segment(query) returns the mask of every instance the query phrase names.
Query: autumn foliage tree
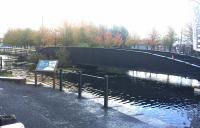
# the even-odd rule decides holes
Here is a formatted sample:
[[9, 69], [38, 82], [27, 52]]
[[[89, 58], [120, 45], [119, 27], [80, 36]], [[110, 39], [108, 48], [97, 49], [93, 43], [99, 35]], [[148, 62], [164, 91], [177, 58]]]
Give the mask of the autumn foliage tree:
[[4, 39], [3, 41], [7, 44], [10, 45], [23, 47], [27, 48], [28, 47], [38, 45], [39, 35], [40, 34], [36, 31], [29, 29], [9, 29], [11, 30], [7, 30], [9, 31], [5, 34]]
[[128, 36], [126, 43], [126, 46], [127, 44], [130, 48], [131, 47], [135, 48], [136, 46], [137, 45], [141, 43], [142, 42], [140, 36], [139, 38], [139, 34], [138, 36], [135, 32], [132, 36]]
[[[8, 30], [4, 37], [4, 38], [3, 42], [10, 45], [15, 46], [25, 47], [26, 48], [32, 46], [68, 46], [91, 47], [103, 47], [107, 48], [114, 47], [122, 47], [120, 48], [129, 47], [134, 47], [138, 44], [142, 44], [148, 46], [150, 46], [152, 50], [155, 50], [155, 46], [159, 44], [161, 39], [160, 40], [160, 35], [158, 31], [154, 28], [150, 33], [148, 36], [148, 38], [142, 39], [137, 35], [137, 33], [131, 35], [125, 27], [121, 26], [114, 26], [109, 28], [105, 26], [101, 25], [97, 26], [93, 24], [83, 23], [78, 24], [74, 24], [67, 22], [64, 23], [64, 24], [58, 27], [54, 28], [41, 27], [39, 30], [25, 29], [12, 29]], [[161, 45], [164, 45], [170, 48], [171, 48], [176, 39], [176, 35], [174, 30], [170, 27], [167, 33], [162, 40], [163, 44]], [[190, 26], [185, 30], [186, 36], [185, 36], [188, 41], [192, 39], [191, 31], [191, 27]]]

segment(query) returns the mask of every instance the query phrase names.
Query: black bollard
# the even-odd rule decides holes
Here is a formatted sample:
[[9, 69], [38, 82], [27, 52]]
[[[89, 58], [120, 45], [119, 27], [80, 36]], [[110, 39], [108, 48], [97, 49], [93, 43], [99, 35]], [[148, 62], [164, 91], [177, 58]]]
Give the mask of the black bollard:
[[78, 91], [78, 98], [82, 98], [81, 97], [82, 93], [81, 95], [82, 91], [82, 72], [79, 72], [79, 78]]
[[59, 77], [60, 79], [60, 91], [64, 90], [63, 89], [62, 76], [62, 69], [60, 69]]
[[104, 95], [104, 108], [108, 108], [108, 75], [106, 75], [105, 78], [105, 82]]
[[2, 57], [0, 57], [0, 61], [1, 69], [3, 68], [3, 62], [1, 61], [3, 61]]
[[35, 70], [35, 88], [37, 85], [37, 72]]
[[54, 71], [53, 76], [53, 89], [55, 89], [55, 84], [56, 80], [55, 82], [56, 77], [55, 79], [56, 75], [56, 73]]

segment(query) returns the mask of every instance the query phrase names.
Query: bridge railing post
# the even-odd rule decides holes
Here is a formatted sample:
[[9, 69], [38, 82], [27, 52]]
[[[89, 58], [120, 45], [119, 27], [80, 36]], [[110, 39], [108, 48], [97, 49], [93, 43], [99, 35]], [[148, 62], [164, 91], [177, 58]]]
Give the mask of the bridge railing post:
[[0, 58], [0, 67], [2, 70], [3, 66], [3, 60], [1, 56]]
[[37, 85], [37, 71], [35, 71], [35, 88]]
[[63, 83], [62, 82], [63, 72], [61, 68], [59, 73], [60, 83], [60, 91], [64, 90], [63, 89]]
[[79, 78], [78, 91], [78, 98], [81, 98], [82, 94], [82, 72], [80, 70], [79, 74]]
[[105, 81], [104, 94], [104, 108], [108, 108], [108, 84], [109, 80], [108, 75], [105, 75]]
[[55, 89], [56, 79], [56, 72], [53, 72], [53, 89]]

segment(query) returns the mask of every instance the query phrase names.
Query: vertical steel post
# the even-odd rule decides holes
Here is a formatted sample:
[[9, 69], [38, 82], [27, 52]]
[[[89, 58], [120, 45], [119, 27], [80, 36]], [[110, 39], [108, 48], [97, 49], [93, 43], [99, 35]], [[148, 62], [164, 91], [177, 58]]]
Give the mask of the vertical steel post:
[[41, 81], [44, 82], [44, 76], [45, 75], [41, 74]]
[[56, 75], [55, 74], [57, 73], [53, 72], [53, 89], [55, 89], [55, 77]]
[[35, 88], [37, 85], [37, 71], [35, 71]]
[[108, 108], [108, 75], [106, 75], [105, 78], [105, 82], [104, 95], [104, 108]]
[[62, 76], [62, 70], [61, 68], [59, 73], [60, 83], [60, 91], [64, 90], [63, 89]]
[[82, 93], [81, 95], [82, 91], [82, 72], [79, 72], [79, 78], [78, 91], [78, 98], [82, 98], [81, 97]]
[[3, 63], [2, 62], [3, 60], [1, 56], [0, 59], [1, 65], [0, 63], [1, 66], [1, 70], [3, 67]]

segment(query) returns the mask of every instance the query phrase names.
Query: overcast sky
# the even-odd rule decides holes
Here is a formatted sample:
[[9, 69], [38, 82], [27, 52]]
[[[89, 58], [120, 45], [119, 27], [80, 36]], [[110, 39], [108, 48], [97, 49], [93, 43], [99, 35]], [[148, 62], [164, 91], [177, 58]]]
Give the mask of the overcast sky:
[[154, 27], [163, 34], [166, 30], [168, 26], [170, 26], [176, 29], [177, 33], [179, 33], [181, 28], [187, 23], [192, 22], [192, 15], [191, 0], [0, 0], [0, 38], [10, 28], [27, 28], [40, 29], [42, 22], [42, 16], [44, 20], [44, 26], [51, 27], [55, 27], [61, 25], [66, 21], [74, 23], [86, 22], [93, 23], [97, 25], [101, 24], [110, 27], [113, 25], [123, 25], [128, 29], [130, 33], [137, 33], [144, 38]]

